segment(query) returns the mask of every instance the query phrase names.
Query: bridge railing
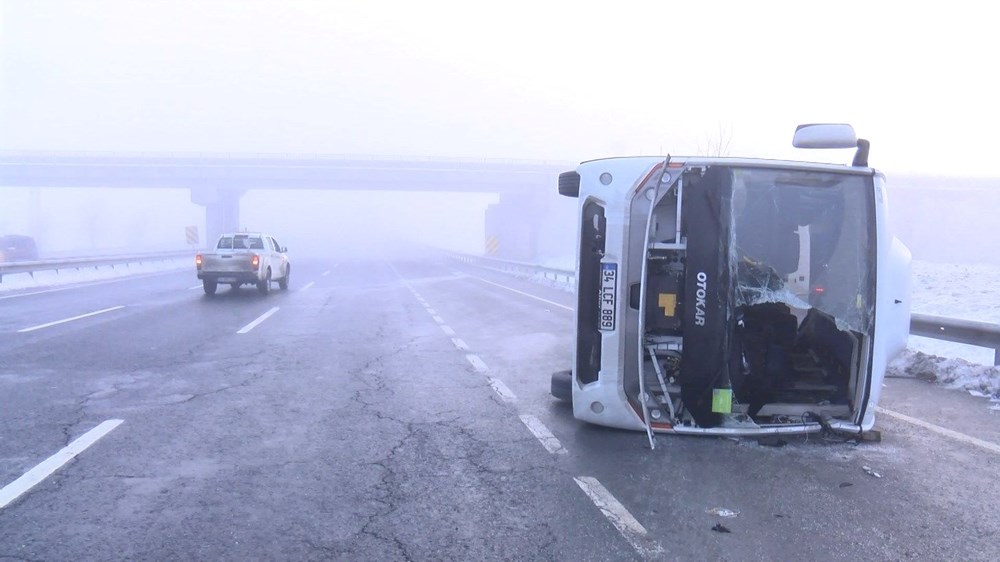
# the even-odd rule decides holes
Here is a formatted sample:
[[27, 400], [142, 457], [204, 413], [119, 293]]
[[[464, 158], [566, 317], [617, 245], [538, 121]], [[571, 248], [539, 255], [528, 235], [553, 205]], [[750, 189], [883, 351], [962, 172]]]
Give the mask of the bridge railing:
[[115, 267], [121, 265], [137, 264], [163, 261], [194, 256], [194, 252], [189, 250], [178, 251], [98, 256], [52, 259], [29, 261], [0, 262], [0, 282], [2, 282], [3, 276], [18, 273], [27, 273], [33, 276], [35, 272], [48, 271], [75, 270], [90, 269], [105, 266]]
[[[942, 317], [911, 313], [910, 334], [924, 337], [987, 348], [994, 349], [994, 365], [1000, 365], [1000, 325], [968, 320]], [[468, 263], [510, 273], [538, 276], [567, 283], [575, 283], [575, 275], [574, 271], [488, 257], [463, 254], [452, 254], [456, 259]]]

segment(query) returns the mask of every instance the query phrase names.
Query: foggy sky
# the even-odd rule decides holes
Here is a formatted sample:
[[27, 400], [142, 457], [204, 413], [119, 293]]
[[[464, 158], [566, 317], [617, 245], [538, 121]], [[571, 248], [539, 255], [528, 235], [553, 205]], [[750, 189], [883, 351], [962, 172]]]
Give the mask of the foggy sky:
[[989, 134], [1000, 127], [994, 58], [1000, 46], [983, 7], [962, 3], [879, 6], [864, 2], [806, 3], [619, 2], [585, 10], [579, 2], [134, 2], [52, 2], [4, 1], [0, 6], [0, 149], [308, 153], [501, 157], [578, 161], [607, 155], [704, 152], [721, 130], [731, 131], [730, 155], [848, 161], [851, 152], [795, 154], [789, 144], [796, 123], [846, 120], [872, 142], [872, 164], [889, 172], [961, 175], [998, 175]]

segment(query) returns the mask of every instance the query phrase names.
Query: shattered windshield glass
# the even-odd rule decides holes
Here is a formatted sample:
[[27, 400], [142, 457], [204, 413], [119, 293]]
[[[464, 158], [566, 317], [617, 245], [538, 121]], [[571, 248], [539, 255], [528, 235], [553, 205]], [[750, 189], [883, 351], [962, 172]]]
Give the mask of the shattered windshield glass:
[[737, 307], [768, 303], [783, 303], [800, 310], [815, 308], [833, 317], [839, 327], [867, 333], [870, 329], [874, 303], [873, 288], [872, 178], [860, 175], [810, 171], [743, 168], [734, 170], [733, 206], [733, 256], [737, 282]]

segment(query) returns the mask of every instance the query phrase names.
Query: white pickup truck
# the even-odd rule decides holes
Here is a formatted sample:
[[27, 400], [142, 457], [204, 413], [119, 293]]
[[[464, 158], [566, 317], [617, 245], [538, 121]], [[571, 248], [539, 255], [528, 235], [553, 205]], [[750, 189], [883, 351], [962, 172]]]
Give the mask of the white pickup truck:
[[219, 284], [229, 284], [233, 289], [245, 284], [254, 284], [261, 294], [266, 294], [270, 291], [271, 283], [277, 281], [281, 290], [287, 290], [290, 276], [290, 264], [286, 254], [287, 248], [280, 246], [272, 236], [261, 233], [244, 233], [223, 234], [219, 239], [214, 252], [196, 254], [197, 279], [202, 280], [204, 290], [207, 295], [214, 295]]

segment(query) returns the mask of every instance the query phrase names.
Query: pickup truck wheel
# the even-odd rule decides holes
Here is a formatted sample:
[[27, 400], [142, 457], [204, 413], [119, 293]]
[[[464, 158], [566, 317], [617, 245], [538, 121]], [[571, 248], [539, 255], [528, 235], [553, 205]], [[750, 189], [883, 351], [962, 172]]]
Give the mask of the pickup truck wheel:
[[217, 289], [217, 282], [208, 280], [203, 280], [203, 287], [205, 294], [210, 296], [215, 294]]
[[287, 290], [289, 286], [290, 270], [290, 265], [286, 270], [284, 277], [278, 281], [280, 290]]
[[258, 291], [262, 294], [268, 294], [270, 290], [271, 280], [271, 271], [268, 267], [264, 281], [259, 281], [257, 284]]

